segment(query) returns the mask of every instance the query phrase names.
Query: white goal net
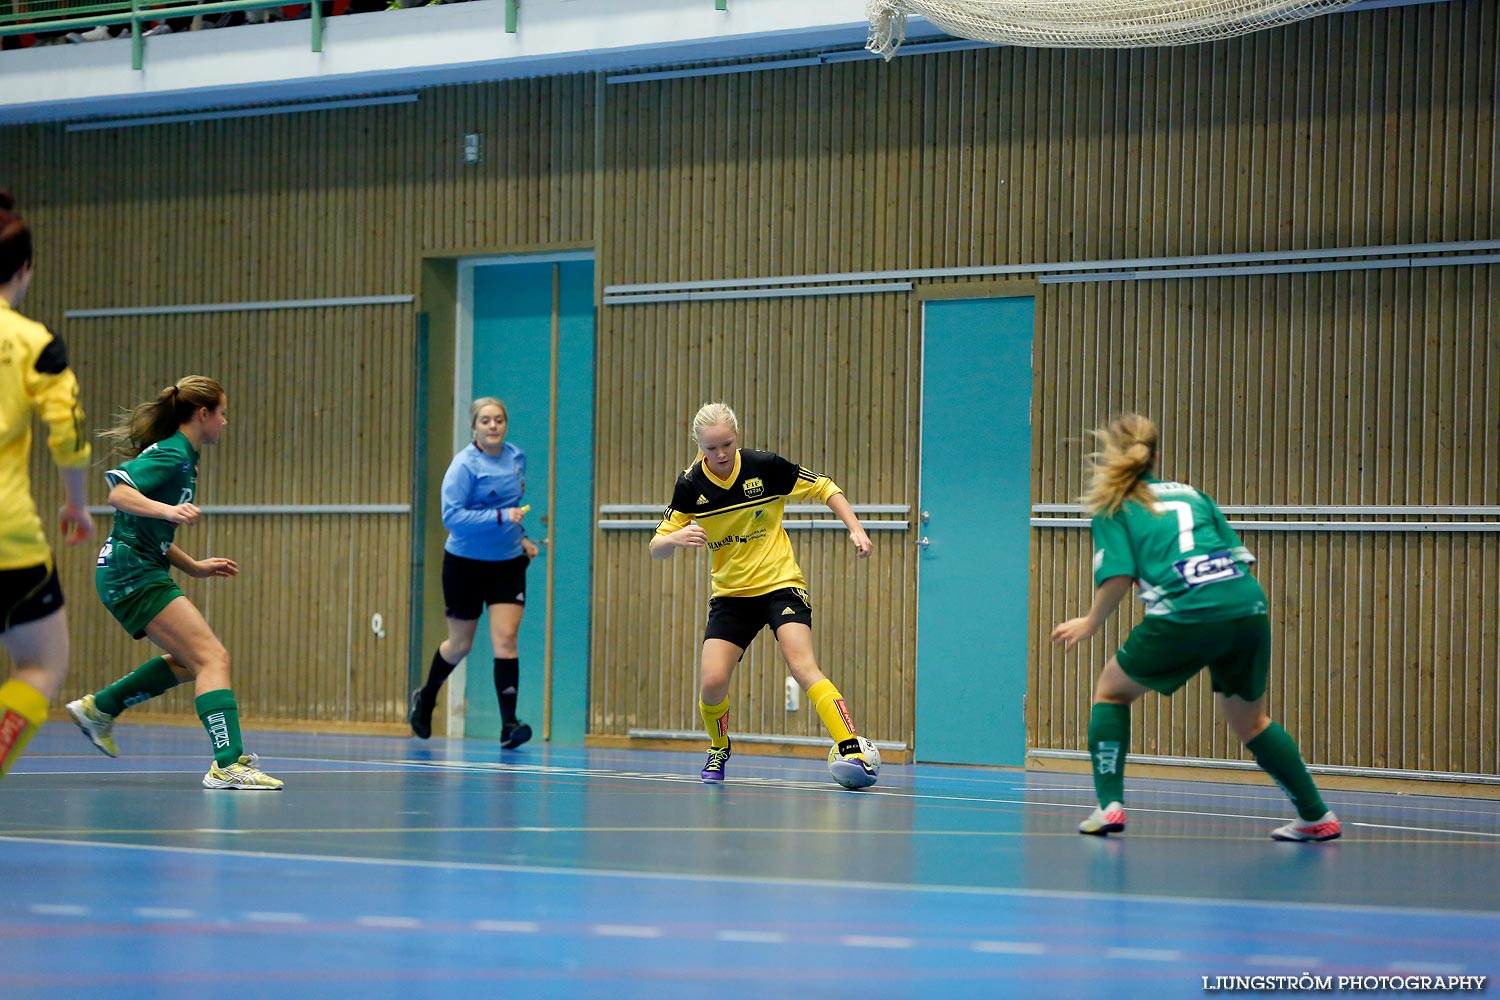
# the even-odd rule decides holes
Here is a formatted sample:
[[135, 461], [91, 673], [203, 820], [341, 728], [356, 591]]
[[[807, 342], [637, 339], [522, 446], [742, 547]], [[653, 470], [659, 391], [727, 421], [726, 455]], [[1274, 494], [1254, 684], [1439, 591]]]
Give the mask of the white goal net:
[[907, 15], [921, 16], [953, 36], [996, 43], [1033, 47], [1123, 48], [1184, 45], [1210, 41], [1275, 27], [1349, 6], [1358, 0], [867, 0], [867, 15], [870, 25], [868, 49], [889, 59], [903, 43]]

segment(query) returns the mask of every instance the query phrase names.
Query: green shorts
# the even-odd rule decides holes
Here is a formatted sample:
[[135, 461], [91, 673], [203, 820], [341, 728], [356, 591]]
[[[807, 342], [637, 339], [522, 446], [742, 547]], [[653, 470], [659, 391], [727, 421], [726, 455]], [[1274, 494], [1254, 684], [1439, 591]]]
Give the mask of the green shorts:
[[1263, 696], [1267, 687], [1270, 656], [1270, 632], [1268, 615], [1257, 615], [1224, 621], [1206, 622], [1183, 622], [1148, 618], [1135, 627], [1117, 653], [1117, 663], [1132, 680], [1167, 696], [1183, 686], [1205, 666], [1209, 670], [1213, 692], [1253, 701]]
[[147, 625], [172, 601], [184, 595], [159, 562], [144, 557], [129, 546], [110, 540], [105, 542], [96, 562], [96, 587], [102, 603], [134, 639], [145, 638]]

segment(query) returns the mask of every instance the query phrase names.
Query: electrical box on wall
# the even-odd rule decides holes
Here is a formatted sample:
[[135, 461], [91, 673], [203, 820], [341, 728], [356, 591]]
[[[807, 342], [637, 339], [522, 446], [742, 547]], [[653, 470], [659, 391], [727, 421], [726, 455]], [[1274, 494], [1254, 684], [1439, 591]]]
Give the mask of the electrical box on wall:
[[482, 161], [481, 133], [467, 133], [464, 137], [464, 162], [468, 164], [476, 164]]

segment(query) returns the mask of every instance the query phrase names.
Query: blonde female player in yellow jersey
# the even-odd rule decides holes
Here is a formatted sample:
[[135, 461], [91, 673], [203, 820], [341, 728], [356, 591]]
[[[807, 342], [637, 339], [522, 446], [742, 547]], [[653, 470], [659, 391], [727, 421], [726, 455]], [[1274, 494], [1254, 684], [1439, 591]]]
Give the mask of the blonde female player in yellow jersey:
[[732, 675], [747, 646], [763, 627], [770, 626], [792, 675], [806, 693], [841, 752], [830, 766], [840, 784], [852, 788], [868, 787], [876, 782], [876, 771], [863, 758], [852, 719], [838, 690], [820, 671], [813, 650], [811, 600], [781, 520], [787, 498], [811, 498], [827, 504], [845, 525], [859, 558], [868, 558], [872, 545], [841, 489], [833, 482], [773, 453], [739, 448], [739, 421], [730, 406], [711, 402], [698, 410], [691, 423], [691, 435], [702, 457], [678, 477], [671, 502], [650, 543], [652, 559], [669, 559], [678, 548], [708, 548], [711, 558], [712, 595], [701, 655], [700, 711], [710, 737], [707, 762], [700, 775], [705, 783], [723, 782], [730, 751], [728, 690]]
[[78, 404], [78, 384], [68, 364], [65, 345], [45, 328], [15, 312], [27, 293], [32, 275], [32, 239], [26, 223], [12, 211], [15, 203], [8, 193], [0, 193], [0, 640], [13, 660], [11, 678], [0, 685], [0, 777], [7, 773], [47, 716], [47, 706], [65, 680], [69, 663], [69, 641], [63, 596], [30, 490], [29, 465], [33, 413], [39, 413], [49, 428], [49, 447], [60, 471], [67, 498], [61, 516], [64, 543], [77, 545], [92, 536], [94, 526], [85, 504], [85, 479], [92, 452], [83, 432], [84, 415]]

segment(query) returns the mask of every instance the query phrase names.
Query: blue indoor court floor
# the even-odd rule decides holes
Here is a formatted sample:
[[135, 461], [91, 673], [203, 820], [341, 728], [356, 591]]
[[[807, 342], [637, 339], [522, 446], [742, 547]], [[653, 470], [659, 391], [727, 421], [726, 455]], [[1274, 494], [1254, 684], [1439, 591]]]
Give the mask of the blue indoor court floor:
[[246, 733], [264, 768], [288, 783], [279, 794], [203, 790], [206, 738], [200, 730], [120, 726], [121, 759], [100, 756], [69, 723], [50, 723], [0, 788], [0, 997], [486, 997], [731, 998], [1204, 997], [1203, 976], [1500, 974], [1500, 801], [1331, 790], [1326, 797], [1345, 822], [1345, 839], [1322, 845], [1278, 844], [1266, 835], [1292, 814], [1274, 786], [1128, 779], [1129, 832], [1103, 841], [1073, 832], [1093, 803], [1087, 776], [886, 764], [878, 787], [858, 794], [834, 786], [822, 761], [735, 756], [723, 788], [699, 782], [702, 754], [527, 747], [506, 753], [479, 742]]

